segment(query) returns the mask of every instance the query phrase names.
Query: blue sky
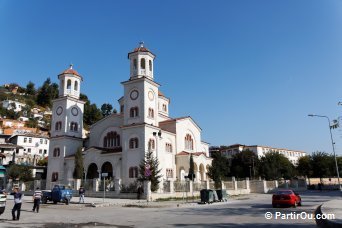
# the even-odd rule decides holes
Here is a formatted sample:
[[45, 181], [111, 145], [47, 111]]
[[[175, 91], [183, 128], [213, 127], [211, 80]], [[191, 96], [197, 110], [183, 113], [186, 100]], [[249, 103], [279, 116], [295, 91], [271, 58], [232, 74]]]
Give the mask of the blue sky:
[[[34, 0], [30, 1], [0, 0], [0, 84], [15, 82], [25, 86], [30, 79], [38, 86], [48, 77], [57, 83], [57, 75], [73, 63], [75, 68], [84, 78], [81, 90], [99, 106], [107, 101], [119, 109], [117, 100], [123, 93], [121, 82], [129, 78], [129, 63], [126, 55], [141, 41], [158, 56], [155, 61], [155, 80], [162, 85], [161, 89], [165, 95], [171, 98], [170, 113], [174, 117], [191, 115], [203, 128], [203, 139], [213, 145], [227, 145], [237, 143], [252, 145], [256, 144], [301, 150], [308, 152], [319, 151], [331, 152], [331, 144], [326, 119], [306, 117], [310, 112], [336, 118], [341, 115], [342, 107], [336, 104], [342, 100], [342, 1], [293, 0], [285, 1], [143, 1], [62, 1]], [[342, 155], [341, 130], [334, 130], [337, 154]]]

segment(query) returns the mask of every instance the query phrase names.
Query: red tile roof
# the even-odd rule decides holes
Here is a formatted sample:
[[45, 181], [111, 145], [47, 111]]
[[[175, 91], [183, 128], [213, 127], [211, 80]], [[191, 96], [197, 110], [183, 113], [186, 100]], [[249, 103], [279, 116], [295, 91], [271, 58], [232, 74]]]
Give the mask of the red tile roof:
[[73, 69], [73, 65], [71, 64], [69, 68], [65, 70], [61, 73], [58, 75], [68, 74], [72, 74], [78, 76], [82, 78], [82, 77], [77, 71]]
[[165, 98], [165, 96], [162, 92], [158, 90], [158, 96], [164, 96]]

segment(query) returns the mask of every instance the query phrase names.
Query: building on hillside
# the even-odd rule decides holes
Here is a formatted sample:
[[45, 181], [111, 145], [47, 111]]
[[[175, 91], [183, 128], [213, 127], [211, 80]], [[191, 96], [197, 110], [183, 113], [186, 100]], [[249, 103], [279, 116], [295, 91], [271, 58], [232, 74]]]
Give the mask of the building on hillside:
[[[128, 80], [121, 83], [124, 88], [124, 94], [118, 101], [120, 108], [120, 113], [114, 113], [102, 119], [91, 126], [89, 136], [86, 140], [86, 146], [83, 153], [84, 157], [85, 177], [88, 179], [99, 178], [101, 173], [107, 173], [109, 177], [126, 186], [137, 180], [139, 165], [148, 151], [153, 151], [154, 156], [159, 158], [162, 180], [182, 180], [187, 175], [189, 168], [190, 155], [193, 154], [196, 176], [196, 181], [206, 180], [209, 166], [212, 160], [209, 156], [209, 144], [202, 141], [201, 134], [202, 129], [190, 116], [178, 118], [170, 118], [169, 113], [170, 99], [159, 90], [160, 85], [154, 79], [154, 63], [155, 55], [142, 44], [127, 55], [130, 62], [130, 76]], [[47, 188], [51, 187], [54, 182], [66, 182], [73, 178], [75, 152], [84, 145], [83, 131], [83, 116], [84, 102], [80, 100], [80, 88], [83, 77], [71, 67], [58, 75], [59, 81], [59, 97], [53, 101], [50, 146], [48, 161]]]
[[277, 152], [284, 155], [284, 156], [288, 158], [290, 162], [294, 165], [298, 165], [298, 159], [301, 157], [306, 156], [306, 152], [281, 148], [277, 148], [266, 146], [257, 145], [253, 145], [249, 146], [240, 144], [234, 144], [220, 149], [219, 150], [222, 154], [229, 158], [232, 158], [232, 156], [240, 152], [245, 150], [249, 150], [255, 153], [259, 158], [265, 155], [266, 153], [271, 152]]
[[8, 110], [13, 110], [14, 112], [18, 112], [22, 111], [22, 107], [23, 108], [27, 105], [23, 103], [16, 100], [3, 100], [2, 102], [1, 100], [2, 107]]
[[18, 134], [11, 136], [8, 140], [9, 142], [13, 144], [21, 147], [20, 149], [16, 151], [16, 163], [19, 164], [23, 164], [36, 165], [38, 161], [48, 156], [49, 146], [49, 139], [47, 136], [35, 134]]

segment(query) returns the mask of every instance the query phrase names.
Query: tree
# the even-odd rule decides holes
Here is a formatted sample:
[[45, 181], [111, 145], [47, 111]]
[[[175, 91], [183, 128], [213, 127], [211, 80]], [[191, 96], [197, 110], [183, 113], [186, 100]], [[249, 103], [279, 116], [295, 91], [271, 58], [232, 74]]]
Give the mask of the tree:
[[7, 177], [12, 179], [15, 180], [23, 181], [24, 182], [31, 181], [33, 180], [33, 176], [31, 167], [25, 165], [21, 165], [13, 164], [11, 165], [10, 165], [6, 172], [7, 172]]
[[190, 157], [189, 166], [189, 171], [188, 176], [191, 181], [193, 181], [195, 179], [194, 166], [193, 156], [191, 153]]
[[101, 108], [102, 116], [105, 117], [111, 114], [112, 112], [113, 107], [112, 105], [108, 103], [103, 103], [105, 104], [102, 104]]
[[295, 170], [293, 165], [284, 155], [277, 152], [268, 152], [261, 158], [260, 165], [260, 172], [262, 176], [268, 180], [274, 180], [282, 178], [288, 179], [294, 176], [295, 172], [294, 173]]
[[334, 172], [335, 168], [334, 157], [324, 152], [320, 152], [318, 151], [311, 154], [311, 165], [313, 174], [311, 175], [314, 177], [318, 177], [320, 178], [334, 176], [334, 175], [336, 172], [337, 171]]
[[43, 83], [42, 87], [39, 88], [37, 95], [37, 104], [42, 106], [45, 107], [51, 107], [52, 103], [52, 100], [58, 97], [58, 92], [59, 94], [58, 88], [58, 84], [54, 83], [51, 84], [51, 82], [50, 78], [47, 78], [45, 82]]
[[93, 124], [102, 118], [102, 114], [100, 110], [97, 108], [96, 104], [91, 104], [87, 102], [84, 107], [84, 123], [88, 126], [92, 125]]
[[82, 179], [83, 175], [83, 169], [84, 171], [83, 162], [82, 148], [80, 147], [75, 154], [74, 167], [75, 165], [73, 176], [76, 179]]
[[234, 155], [232, 159], [231, 166], [231, 176], [239, 177], [242, 178], [246, 177], [250, 177], [250, 178], [256, 175], [258, 175], [257, 171], [258, 169], [259, 161], [258, 157], [254, 152], [247, 149], [241, 152]]
[[147, 180], [151, 181], [151, 191], [156, 192], [159, 188], [160, 178], [162, 177], [161, 173], [161, 169], [159, 169], [159, 163], [158, 159], [153, 156], [153, 153], [154, 152], [150, 151], [145, 154], [145, 157], [141, 162], [139, 166], [139, 181], [143, 181]]
[[298, 164], [296, 168], [298, 172], [299, 175], [310, 177], [312, 176], [313, 170], [312, 172], [311, 157], [309, 156], [303, 156], [305, 157], [300, 157], [298, 160]]
[[48, 164], [48, 159], [40, 159], [39, 161], [38, 159], [37, 166], [47, 166]]
[[92, 104], [86, 95], [81, 93], [80, 96], [80, 100], [84, 101], [85, 103], [84, 108], [84, 112], [83, 117], [85, 128], [87, 128], [102, 118], [102, 115], [101, 110], [98, 109], [96, 105], [97, 104]]
[[32, 96], [36, 95], [36, 93], [35, 84], [32, 82], [30, 80], [26, 86], [26, 94], [30, 95], [34, 95]]
[[212, 154], [213, 159], [212, 164], [209, 168], [208, 175], [215, 183], [215, 188], [221, 189], [220, 188], [222, 187], [222, 180], [224, 180], [227, 176], [228, 178], [229, 168], [229, 163], [228, 159], [219, 152], [216, 152]]

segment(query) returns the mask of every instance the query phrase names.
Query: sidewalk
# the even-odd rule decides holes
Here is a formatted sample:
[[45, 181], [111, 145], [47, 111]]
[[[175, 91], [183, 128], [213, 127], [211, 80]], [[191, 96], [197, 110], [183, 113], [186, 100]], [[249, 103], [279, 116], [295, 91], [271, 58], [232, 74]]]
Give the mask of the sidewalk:
[[317, 225], [320, 227], [342, 227], [342, 198], [338, 198], [340, 199], [332, 200], [327, 202], [322, 205], [317, 209], [316, 214], [321, 214], [322, 216], [326, 216], [333, 215], [334, 217], [333, 219], [329, 218], [328, 218], [325, 220], [320, 220], [322, 221], [316, 220]]

